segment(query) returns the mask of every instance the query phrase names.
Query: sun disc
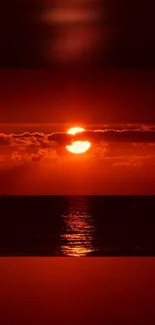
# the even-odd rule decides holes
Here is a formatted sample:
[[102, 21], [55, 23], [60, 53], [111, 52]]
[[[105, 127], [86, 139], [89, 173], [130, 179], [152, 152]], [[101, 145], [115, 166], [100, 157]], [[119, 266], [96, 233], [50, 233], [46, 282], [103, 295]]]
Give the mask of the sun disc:
[[76, 141], [71, 144], [73, 145], [66, 146], [66, 149], [70, 152], [76, 154], [80, 154], [84, 153], [91, 147], [91, 143], [88, 141]]
[[[66, 149], [71, 153], [76, 154], [80, 154], [84, 153], [89, 150], [90, 146], [91, 148], [91, 143], [88, 141], [75, 141], [70, 145], [66, 146]], [[85, 129], [81, 127], [72, 127], [74, 128], [70, 128], [67, 132], [69, 134], [74, 135], [78, 133], [86, 131], [85, 130]]]

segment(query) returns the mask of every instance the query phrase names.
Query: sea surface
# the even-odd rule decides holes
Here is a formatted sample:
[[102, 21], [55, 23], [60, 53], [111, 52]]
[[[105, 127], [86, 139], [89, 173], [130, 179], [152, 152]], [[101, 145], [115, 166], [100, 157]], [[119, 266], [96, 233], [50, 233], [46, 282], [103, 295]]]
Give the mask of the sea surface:
[[54, 256], [75, 257], [98, 256], [155, 256], [155, 196], [40, 196], [13, 196], [11, 197], [0, 197], [0, 256]]

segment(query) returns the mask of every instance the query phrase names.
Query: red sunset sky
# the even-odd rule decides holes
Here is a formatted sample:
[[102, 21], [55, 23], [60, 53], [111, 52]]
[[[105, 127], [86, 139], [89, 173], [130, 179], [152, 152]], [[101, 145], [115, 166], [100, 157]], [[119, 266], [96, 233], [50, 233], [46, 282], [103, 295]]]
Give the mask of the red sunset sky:
[[[154, 167], [155, 163], [154, 144], [154, 130], [152, 130], [151, 138], [146, 139], [144, 144], [133, 145], [133, 141], [127, 143], [124, 137], [124, 143], [106, 143], [95, 140], [90, 151], [82, 156], [68, 155], [64, 143], [59, 144], [56, 150], [43, 138], [44, 146], [33, 133], [38, 132], [46, 135], [56, 132], [66, 132], [69, 127], [80, 124], [88, 130], [105, 129], [105, 124], [115, 129], [119, 127], [126, 128], [125, 124], [130, 124], [129, 128], [153, 127], [155, 120], [154, 72], [150, 70], [122, 70], [84, 71], [82, 75], [76, 71], [71, 71], [66, 74], [45, 69], [9, 70], [1, 71], [0, 82], [1, 137], [0, 155], [1, 163], [0, 179], [3, 184], [0, 190], [0, 194], [135, 194], [151, 194], [155, 192], [155, 178]], [[21, 135], [21, 140], [15, 137], [7, 144], [7, 138], [13, 133]], [[30, 135], [22, 136], [23, 132], [29, 132]], [[141, 138], [141, 130], [140, 132], [138, 137]]]
[[[59, 1], [52, 3], [48, 1], [42, 1], [20, 2], [16, 0], [13, 5], [9, 7], [4, 4], [2, 10], [0, 41], [3, 45], [0, 54], [0, 180], [3, 185], [0, 189], [0, 194], [136, 194], [149, 194], [155, 192], [154, 153], [155, 97], [154, 93], [155, 85], [155, 50], [153, 4], [131, 1], [126, 3], [122, 0], [109, 2], [93, 1]], [[90, 150], [82, 156], [73, 156], [68, 154], [65, 147], [67, 139], [59, 132], [66, 132], [68, 128], [75, 125], [79, 125], [90, 131], [92, 146]], [[114, 128], [114, 133], [108, 135], [93, 133], [97, 129], [105, 130], [107, 124], [109, 128]], [[118, 129], [126, 130], [127, 124], [130, 131], [129, 135], [122, 138], [120, 143]], [[147, 127], [151, 128], [149, 132], [143, 132]], [[137, 129], [136, 133], [132, 132], [133, 127]]]
[[106, 69], [98, 70], [94, 69], [81, 71], [40, 69], [3, 69], [0, 74], [0, 109], [1, 115], [0, 122], [8, 124], [11, 123], [30, 123], [34, 124], [39, 123], [57, 124], [59, 125], [79, 123], [88, 125], [119, 124], [126, 123], [137, 124], [155, 123], [155, 98], [154, 94], [155, 80], [155, 75], [154, 70], [148, 69]]

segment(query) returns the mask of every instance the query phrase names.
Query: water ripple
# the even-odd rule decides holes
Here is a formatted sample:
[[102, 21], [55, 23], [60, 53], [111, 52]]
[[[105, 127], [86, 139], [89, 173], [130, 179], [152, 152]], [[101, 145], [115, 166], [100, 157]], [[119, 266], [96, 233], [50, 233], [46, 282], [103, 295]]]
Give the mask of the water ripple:
[[93, 220], [92, 216], [87, 213], [87, 207], [86, 202], [78, 202], [78, 204], [73, 200], [69, 206], [68, 212], [63, 215], [62, 214], [63, 224], [61, 236], [61, 252], [63, 256], [71, 256], [80, 257], [90, 255], [90, 256], [98, 249], [95, 245], [96, 235], [96, 231]]

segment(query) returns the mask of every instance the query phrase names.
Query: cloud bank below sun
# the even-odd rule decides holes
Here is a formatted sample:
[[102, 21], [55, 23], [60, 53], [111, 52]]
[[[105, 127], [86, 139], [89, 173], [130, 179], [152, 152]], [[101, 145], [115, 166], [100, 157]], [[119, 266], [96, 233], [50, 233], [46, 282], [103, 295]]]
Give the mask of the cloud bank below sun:
[[[18, 134], [14, 134], [12, 133], [8, 134], [2, 133], [0, 135], [0, 150], [4, 152], [6, 148], [9, 152], [14, 151], [27, 152], [35, 154], [41, 149], [47, 149], [56, 151], [59, 156], [59, 149], [65, 149], [65, 147], [71, 145], [75, 141], [90, 141], [92, 144], [92, 153], [96, 146], [102, 148], [115, 143], [120, 143], [133, 144], [155, 144], [155, 127], [146, 128], [144, 127], [139, 128], [135, 127], [127, 127], [129, 128], [118, 127], [117, 129], [91, 130], [87, 130], [80, 133], [75, 134], [71, 134], [66, 132], [56, 132], [49, 134], [36, 132], [34, 133], [26, 132]], [[67, 154], [65, 150], [63, 155]]]
[[[155, 127], [120, 127], [114, 128], [87, 130], [81, 133], [73, 135], [65, 132], [43, 133], [39, 132], [9, 133], [11, 134], [0, 133], [0, 183], [3, 184], [0, 188], [0, 195], [28, 194], [32, 195], [45, 194], [127, 194], [150, 194], [155, 193]], [[91, 149], [81, 155], [76, 155], [72, 154], [66, 150], [66, 146], [71, 144], [75, 141], [87, 141], [91, 141]]]
[[[116, 128], [108, 128], [96, 130], [88, 130], [75, 134], [64, 132], [43, 133], [35, 132], [36, 133], [25, 132], [18, 134], [11, 133], [9, 134], [0, 133], [0, 167], [11, 166], [11, 165], [35, 162], [46, 161], [53, 163], [73, 162], [73, 155], [66, 150], [66, 146], [70, 146], [77, 141], [90, 141], [92, 147], [87, 152], [82, 154], [81, 159], [83, 162], [87, 160], [87, 164], [102, 162], [102, 164], [107, 162], [113, 166], [124, 166], [135, 165], [137, 160], [139, 165], [147, 159], [154, 157], [155, 151], [155, 127], [153, 126], [149, 128], [144, 126], [138, 127], [131, 126], [127, 127], [120, 126]], [[75, 163], [76, 157], [74, 157], [74, 165]]]

